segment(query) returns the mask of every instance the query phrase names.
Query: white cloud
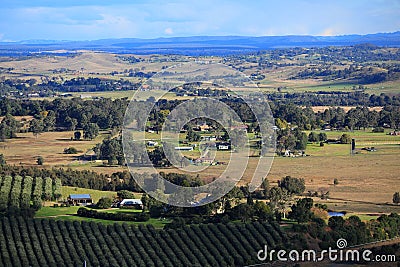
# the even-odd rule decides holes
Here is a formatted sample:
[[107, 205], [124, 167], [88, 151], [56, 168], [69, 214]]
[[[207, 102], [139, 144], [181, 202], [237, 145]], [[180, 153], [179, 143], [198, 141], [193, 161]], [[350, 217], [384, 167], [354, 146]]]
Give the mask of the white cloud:
[[172, 28], [169, 27], [165, 29], [164, 32], [165, 34], [170, 35], [174, 33]]
[[61, 2], [40, 0], [28, 5], [12, 5], [12, 0], [6, 0], [10, 5], [0, 5], [0, 33], [5, 34], [1, 38], [17, 40], [36, 39], [65, 39], [74, 40], [130, 37], [145, 38], [154, 38], [162, 36], [225, 35], [285, 35], [289, 34], [334, 35], [338, 34], [383, 32], [399, 30], [400, 24], [399, 0], [373, 0], [369, 1], [357, 0], [352, 1], [344, 0], [321, 2], [317, 0], [255, 1], [250, 5], [244, 1], [236, 0], [223, 0], [219, 1], [209, 0], [198, 1], [176, 0], [166, 3], [160, 0], [142, 0], [138, 1], [120, 0], [103, 2], [94, 0], [82, 1], [74, 0]]
[[336, 35], [336, 31], [335, 30], [331, 28], [326, 28], [328, 29], [325, 29], [318, 35], [323, 36], [332, 36]]

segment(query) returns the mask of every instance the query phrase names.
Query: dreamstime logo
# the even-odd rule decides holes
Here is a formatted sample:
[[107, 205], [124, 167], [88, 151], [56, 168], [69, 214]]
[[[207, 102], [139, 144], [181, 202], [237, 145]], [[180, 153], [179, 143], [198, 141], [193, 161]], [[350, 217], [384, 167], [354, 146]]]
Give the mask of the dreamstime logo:
[[338, 249], [342, 249], [346, 247], [347, 247], [347, 241], [345, 239], [341, 238], [337, 240], [336, 244], [338, 248]]
[[[134, 178], [141, 188], [150, 195], [158, 200], [171, 205], [185, 207], [204, 205], [212, 202], [222, 197], [232, 189], [242, 177], [247, 167], [247, 174], [250, 154], [254, 156], [254, 149], [251, 150], [247, 130], [250, 119], [257, 130], [258, 140], [258, 154], [253, 160], [257, 160], [257, 164], [253, 165], [249, 187], [250, 191], [254, 191], [260, 185], [267, 175], [273, 160], [276, 142], [274, 127], [274, 119], [264, 95], [259, 91], [257, 86], [244, 74], [222, 64], [188, 62], [179, 64], [154, 75], [136, 91], [129, 104], [125, 114], [122, 135], [124, 154], [127, 165]], [[229, 145], [233, 148], [232, 153], [226, 152], [229, 158], [222, 173], [211, 182], [205, 185], [196, 187], [185, 187], [174, 184], [162, 177], [150, 160], [148, 149], [149, 142], [158, 143], [169, 163], [182, 172], [194, 175], [200, 173], [210, 166], [195, 164], [181, 153], [184, 149], [192, 150], [188, 145], [182, 147], [180, 136], [184, 126], [197, 119], [212, 121], [228, 133], [230, 141]], [[200, 86], [204, 88], [216, 88], [215, 91], [222, 89], [229, 92], [229, 103], [216, 96], [198, 97], [181, 102], [171, 110], [159, 110], [158, 101], [171, 95], [171, 90], [175, 91], [195, 90]], [[162, 113], [164, 117], [162, 127], [157, 126], [157, 131], [161, 131], [160, 139], [154, 140], [146, 137], [146, 130], [149, 126], [150, 119]], [[200, 149], [201, 155], [216, 160], [215, 143], [203, 142]], [[247, 121], [242, 121], [243, 117], [247, 117]], [[154, 116], [155, 110], [160, 113]]]
[[373, 256], [372, 250], [366, 249], [361, 251], [354, 249], [346, 249], [347, 245], [347, 239], [341, 238], [336, 241], [337, 250], [331, 247], [325, 250], [318, 252], [314, 250], [305, 250], [301, 251], [293, 250], [288, 251], [282, 250], [272, 250], [268, 251], [268, 247], [266, 244], [263, 249], [262, 249], [257, 252], [257, 257], [259, 261], [271, 261], [276, 260], [280, 261], [303, 262], [307, 261], [312, 262], [321, 262], [327, 260], [333, 262], [337, 261], [346, 262], [358, 262], [362, 261], [367, 262], [396, 262], [396, 255], [377, 255]]

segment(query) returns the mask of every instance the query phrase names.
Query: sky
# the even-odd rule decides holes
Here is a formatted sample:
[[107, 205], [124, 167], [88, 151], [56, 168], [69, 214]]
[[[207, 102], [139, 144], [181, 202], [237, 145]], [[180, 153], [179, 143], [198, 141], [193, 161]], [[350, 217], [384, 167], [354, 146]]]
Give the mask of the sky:
[[154, 0], [42, 0], [1, 0], [0, 9], [0, 41], [43, 40], [92, 40], [114, 38], [146, 38], [196, 36], [221, 36], [232, 35], [255, 36], [288, 35], [319, 35], [323, 36], [353, 34], [366, 34], [382, 32], [392, 32], [400, 30], [400, 0], [265, 0], [261, 1], [241, 0], [176, 0], [170, 1]]

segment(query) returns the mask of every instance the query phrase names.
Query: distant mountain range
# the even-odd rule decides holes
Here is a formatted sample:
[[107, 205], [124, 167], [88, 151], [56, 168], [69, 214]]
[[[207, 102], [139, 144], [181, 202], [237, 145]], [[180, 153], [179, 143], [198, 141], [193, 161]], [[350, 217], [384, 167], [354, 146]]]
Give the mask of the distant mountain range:
[[382, 33], [362, 35], [320, 36], [309, 36], [301, 35], [279, 36], [248, 37], [244, 36], [207, 36], [179, 37], [148, 39], [127, 38], [117, 39], [107, 39], [88, 41], [67, 41], [45, 40], [31, 40], [16, 42], [0, 42], [0, 54], [16, 54], [34, 53], [58, 50], [88, 50], [121, 53], [149, 54], [156, 53], [175, 54], [202, 55], [215, 55], [241, 53], [267, 49], [294, 47], [307, 47], [338, 46], [353, 45], [367, 43], [379, 46], [393, 46], [400, 47], [400, 31], [390, 33]]

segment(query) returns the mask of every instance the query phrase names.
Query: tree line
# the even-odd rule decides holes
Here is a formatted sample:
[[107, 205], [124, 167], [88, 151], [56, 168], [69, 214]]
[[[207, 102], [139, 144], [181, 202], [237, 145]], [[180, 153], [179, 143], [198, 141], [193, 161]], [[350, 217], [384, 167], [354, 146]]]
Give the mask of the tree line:
[[[114, 100], [108, 99], [102, 99], [97, 101], [77, 99], [58, 99], [51, 101], [18, 100], [14, 99], [0, 98], [0, 115], [5, 116], [0, 124], [0, 139], [14, 138], [21, 129], [21, 124], [12, 117], [30, 115], [35, 117], [29, 124], [28, 131], [38, 134], [43, 131], [66, 130], [74, 131], [82, 128], [89, 138], [94, 138], [99, 129], [121, 128], [128, 103], [127, 98]], [[322, 112], [315, 112], [309, 107], [304, 108], [291, 103], [278, 103], [271, 102], [270, 107], [274, 117], [297, 126], [302, 130], [308, 130], [320, 128], [328, 125], [334, 128], [351, 130], [369, 127], [386, 126], [395, 129], [400, 128], [400, 106], [392, 105], [385, 105], [381, 111], [370, 110], [364, 106], [353, 108], [347, 113], [341, 108], [330, 108]], [[160, 130], [162, 124], [165, 120], [167, 114], [183, 101], [175, 100], [168, 101], [163, 100], [156, 103], [149, 116], [145, 118], [154, 127]], [[220, 99], [233, 109], [245, 123], [249, 123], [251, 130], [256, 129], [255, 115], [246, 103], [234, 98], [224, 98]], [[136, 102], [142, 106], [145, 112], [150, 103], [143, 102]], [[141, 120], [140, 114], [130, 114]]]
[[[360, 130], [369, 127], [389, 127], [393, 129], [397, 129], [400, 128], [400, 106], [395, 106], [387, 105], [380, 111], [371, 110], [366, 107], [360, 107], [352, 108], [347, 112], [342, 108], [339, 107], [335, 108], [331, 107], [323, 111], [314, 112], [311, 107], [303, 108], [293, 104], [270, 104], [274, 117], [283, 122], [284, 127], [288, 123], [295, 125], [302, 130], [311, 130], [323, 128], [327, 126], [340, 130], [346, 130], [351, 131], [356, 129]], [[278, 123], [276, 123], [277, 127], [281, 128]]]
[[89, 209], [82, 207], [80, 208], [79, 208], [77, 212], [77, 216], [89, 218], [93, 218], [100, 219], [116, 221], [128, 221], [143, 222], [147, 221], [151, 218], [150, 217], [148, 213], [124, 213], [120, 212], [116, 213], [106, 212], [99, 212], [93, 209]]
[[0, 212], [5, 212], [9, 214], [18, 213], [21, 211], [27, 211], [40, 209], [44, 200], [54, 200], [61, 197], [61, 179], [53, 179], [49, 177], [45, 178], [26, 176], [15, 175], [15, 176], [8, 175], [0, 177]]
[[[274, 92], [267, 95], [268, 99], [274, 103], [290, 104], [290, 103], [302, 106], [367, 106], [369, 107], [391, 105], [398, 106], [400, 105], [400, 99], [398, 95], [389, 95], [382, 93], [378, 95], [372, 94], [371, 95], [360, 91], [354, 92], [330, 92], [320, 91], [314, 93], [306, 92], [298, 93]], [[357, 87], [354, 88], [358, 90], [364, 90], [363, 86]]]
[[[67, 186], [92, 189], [106, 191], [113, 191], [128, 190], [134, 192], [143, 192], [129, 171], [116, 172], [110, 175], [87, 170], [81, 171], [68, 168], [57, 168], [47, 169], [35, 167], [28, 167], [5, 165], [0, 165], [0, 175], [14, 177], [18, 176], [25, 177], [48, 177], [53, 180], [60, 180], [63, 186]], [[186, 174], [170, 173], [159, 173], [163, 178], [175, 184], [183, 186], [191, 186], [196, 187], [204, 184], [198, 177], [194, 177]], [[150, 184], [156, 179], [152, 176], [146, 173], [143, 174], [135, 173], [135, 178], [147, 181]], [[166, 189], [166, 193], [169, 193], [170, 189], [167, 185]]]
[[[0, 82], [0, 91], [2, 95], [7, 95], [17, 91], [22, 94], [22, 97], [26, 97], [27, 93], [39, 93], [40, 96], [47, 96], [59, 92], [91, 92], [104, 91], [127, 90], [133, 90], [139, 88], [141, 84], [139, 83], [133, 83], [128, 80], [119, 79], [121, 80], [102, 79], [91, 77], [86, 78], [82, 77], [73, 78], [69, 80], [65, 80], [62, 78], [58, 81], [45, 77], [44, 76], [40, 82], [35, 79], [21, 80], [23, 79], [7, 79]], [[16, 97], [21, 97], [21, 94], [12, 94]], [[148, 78], [155, 73], [151, 73], [145, 77]], [[144, 74], [143, 75], [137, 77], [144, 77]]]

